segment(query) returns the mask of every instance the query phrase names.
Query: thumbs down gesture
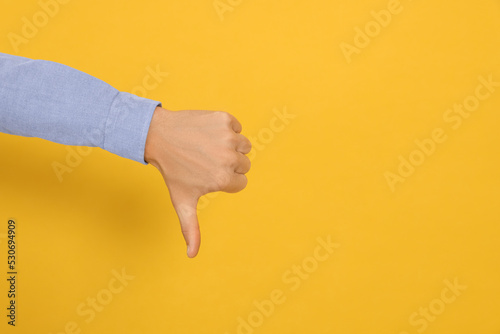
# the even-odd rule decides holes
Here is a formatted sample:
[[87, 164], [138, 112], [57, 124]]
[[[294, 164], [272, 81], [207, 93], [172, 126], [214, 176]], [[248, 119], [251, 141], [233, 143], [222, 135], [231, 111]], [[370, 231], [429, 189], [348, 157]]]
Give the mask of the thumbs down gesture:
[[146, 141], [145, 152], [145, 161], [156, 167], [161, 173], [170, 193], [171, 200], [180, 222], [182, 232], [187, 245], [187, 255], [191, 258], [195, 257], [199, 250], [201, 238], [197, 214], [197, 205], [200, 197], [210, 192], [223, 191], [231, 193], [238, 192], [246, 187], [247, 179], [245, 175], [250, 169], [250, 160], [246, 155], [251, 151], [251, 142], [241, 134], [242, 127], [236, 118], [226, 112], [197, 110], [171, 111], [157, 107], [153, 115]]

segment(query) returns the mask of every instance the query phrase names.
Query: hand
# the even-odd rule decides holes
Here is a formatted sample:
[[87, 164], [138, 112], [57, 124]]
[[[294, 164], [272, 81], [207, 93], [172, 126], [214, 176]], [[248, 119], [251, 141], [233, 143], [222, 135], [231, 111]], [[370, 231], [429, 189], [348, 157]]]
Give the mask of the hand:
[[250, 170], [250, 159], [245, 155], [251, 151], [251, 143], [246, 137], [240, 134], [242, 128], [240, 123], [230, 114], [223, 112], [192, 110], [174, 112], [158, 107], [154, 113], [147, 137], [145, 151], [145, 161], [156, 167], [160, 172], [169, 190], [172, 203], [179, 218], [183, 235], [187, 245], [187, 254], [191, 259], [197, 255], [200, 245], [200, 233], [197, 215], [197, 206], [199, 198], [207, 193], [219, 191], [231, 192], [237, 192], [245, 188], [247, 181], [245, 174]]

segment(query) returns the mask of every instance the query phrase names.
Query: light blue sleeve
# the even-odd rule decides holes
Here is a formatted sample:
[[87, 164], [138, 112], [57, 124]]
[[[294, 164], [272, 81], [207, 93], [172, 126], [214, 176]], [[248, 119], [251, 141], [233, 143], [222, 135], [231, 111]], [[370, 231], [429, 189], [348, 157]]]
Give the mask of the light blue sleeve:
[[108, 84], [96, 78], [70, 67], [50, 61], [34, 60], [0, 53], [0, 132], [22, 136], [43, 138], [55, 142], [68, 145], [99, 147], [118, 155], [145, 164], [144, 158], [145, 142], [154, 110], [161, 103], [124, 92], [120, 92]]

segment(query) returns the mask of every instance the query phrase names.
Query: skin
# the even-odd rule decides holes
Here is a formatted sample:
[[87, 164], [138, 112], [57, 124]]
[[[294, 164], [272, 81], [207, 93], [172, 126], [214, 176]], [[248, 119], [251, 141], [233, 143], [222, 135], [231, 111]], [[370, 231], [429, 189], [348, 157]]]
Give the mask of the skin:
[[187, 245], [187, 255], [191, 258], [195, 257], [199, 250], [201, 238], [196, 208], [200, 197], [211, 192], [222, 191], [232, 193], [240, 191], [246, 187], [248, 178], [244, 175], [250, 170], [251, 163], [247, 155], [251, 149], [251, 142], [241, 134], [242, 127], [235, 117], [225, 112], [196, 110], [172, 111], [159, 107], [154, 112], [146, 141], [145, 154], [145, 161], [156, 167], [161, 174], [169, 190], [172, 203], [179, 219], [183, 235]]

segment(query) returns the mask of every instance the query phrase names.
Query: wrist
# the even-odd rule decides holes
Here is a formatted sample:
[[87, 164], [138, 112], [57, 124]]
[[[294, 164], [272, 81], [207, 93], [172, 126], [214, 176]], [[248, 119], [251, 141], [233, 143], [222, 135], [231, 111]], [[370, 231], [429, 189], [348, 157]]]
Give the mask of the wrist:
[[163, 112], [166, 110], [161, 107], [156, 107], [153, 114], [147, 136], [146, 140], [144, 156], [144, 160], [149, 164], [156, 165], [156, 159], [157, 135], [158, 137], [157, 131], [157, 127]]

